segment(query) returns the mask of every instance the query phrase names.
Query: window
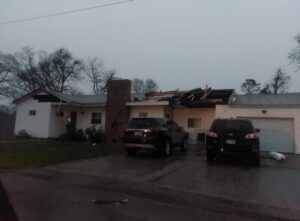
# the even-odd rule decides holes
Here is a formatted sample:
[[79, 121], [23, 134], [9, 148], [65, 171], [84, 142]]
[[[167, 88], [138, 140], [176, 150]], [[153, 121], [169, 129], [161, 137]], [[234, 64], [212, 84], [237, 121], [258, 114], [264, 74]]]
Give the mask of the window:
[[188, 118], [188, 128], [201, 128], [201, 119], [199, 118]]
[[147, 118], [148, 117], [148, 113], [146, 112], [141, 112], [140, 114], [139, 112], [139, 117], [142, 118]]
[[60, 111], [58, 112], [56, 112], [56, 116], [59, 117], [63, 117], [64, 113], [65, 112]]
[[101, 120], [102, 114], [100, 113], [92, 113], [91, 122], [91, 124], [101, 124]]
[[29, 116], [35, 116], [36, 114], [36, 110], [29, 110]]

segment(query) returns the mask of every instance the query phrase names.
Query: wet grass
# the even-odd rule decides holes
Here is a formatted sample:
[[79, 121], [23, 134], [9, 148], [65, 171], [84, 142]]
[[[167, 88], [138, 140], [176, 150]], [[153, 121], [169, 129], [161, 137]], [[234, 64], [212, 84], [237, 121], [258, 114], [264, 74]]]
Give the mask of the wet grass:
[[27, 167], [39, 167], [66, 162], [81, 160], [85, 159], [118, 154], [122, 154], [124, 150], [121, 144], [111, 144], [105, 143], [93, 145], [87, 142], [69, 142], [65, 141], [45, 140], [23, 140], [17, 141], [0, 142], [0, 169], [9, 169]]

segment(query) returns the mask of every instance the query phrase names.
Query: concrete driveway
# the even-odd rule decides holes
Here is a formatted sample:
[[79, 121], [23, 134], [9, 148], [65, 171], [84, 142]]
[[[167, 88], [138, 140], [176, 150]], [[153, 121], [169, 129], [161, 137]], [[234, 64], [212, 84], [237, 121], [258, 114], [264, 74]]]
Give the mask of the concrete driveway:
[[[149, 154], [142, 153], [132, 159], [124, 155], [112, 156], [36, 169], [29, 169], [18, 171], [14, 174], [6, 174], [3, 178], [7, 188], [23, 176], [38, 178], [42, 178], [45, 184], [50, 181], [54, 183], [68, 180], [68, 185], [64, 185], [65, 190], [57, 191], [62, 193], [73, 190], [69, 187], [73, 183], [92, 190], [103, 191], [102, 195], [109, 193], [120, 193], [144, 199], [149, 199], [196, 209], [206, 210], [226, 214], [233, 214], [242, 215], [249, 218], [267, 220], [271, 217], [276, 218], [300, 219], [300, 156], [292, 155], [287, 156], [287, 160], [283, 163], [262, 157], [262, 164], [260, 168], [249, 167], [242, 162], [224, 162], [207, 165], [204, 152], [197, 146], [193, 146], [186, 154], [176, 150], [173, 156], [165, 159], [153, 157]], [[74, 176], [79, 178], [67, 179]], [[12, 190], [17, 192], [22, 190]], [[22, 192], [31, 192], [28, 190]]]

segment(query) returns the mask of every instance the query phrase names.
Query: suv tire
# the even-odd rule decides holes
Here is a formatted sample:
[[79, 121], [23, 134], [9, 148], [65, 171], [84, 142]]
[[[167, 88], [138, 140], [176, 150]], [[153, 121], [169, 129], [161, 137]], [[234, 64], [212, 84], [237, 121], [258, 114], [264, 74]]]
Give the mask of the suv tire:
[[255, 155], [253, 158], [253, 165], [256, 167], [260, 167], [260, 155], [258, 154], [259, 155]]
[[187, 139], [184, 139], [184, 140], [180, 147], [181, 149], [181, 151], [187, 151], [188, 149], [188, 144]]
[[207, 150], [206, 154], [206, 158], [208, 163], [212, 163], [213, 162], [215, 157], [213, 153], [211, 151]]
[[127, 148], [127, 152], [128, 156], [130, 156], [131, 157], [136, 155], [136, 149], [131, 148]]

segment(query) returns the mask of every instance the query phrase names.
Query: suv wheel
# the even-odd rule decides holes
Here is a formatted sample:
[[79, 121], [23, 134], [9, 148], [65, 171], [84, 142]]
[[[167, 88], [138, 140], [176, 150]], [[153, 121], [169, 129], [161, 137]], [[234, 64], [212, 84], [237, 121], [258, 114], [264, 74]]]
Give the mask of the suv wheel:
[[206, 158], [208, 163], [212, 163], [215, 157], [213, 153], [212, 152], [207, 150], [206, 154]]
[[260, 167], [260, 156], [258, 153], [258, 155], [253, 157], [253, 163], [255, 167]]
[[181, 151], [187, 151], [188, 147], [188, 144], [187, 139], [184, 139], [184, 140], [181, 146]]
[[135, 156], [136, 152], [136, 149], [131, 148], [127, 148], [127, 152], [128, 156]]

